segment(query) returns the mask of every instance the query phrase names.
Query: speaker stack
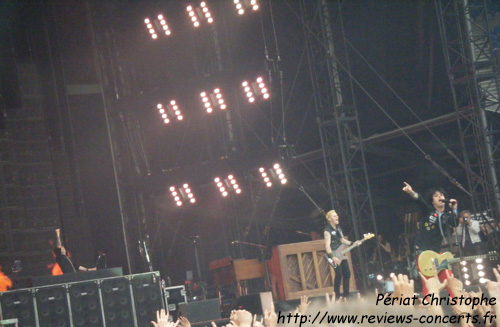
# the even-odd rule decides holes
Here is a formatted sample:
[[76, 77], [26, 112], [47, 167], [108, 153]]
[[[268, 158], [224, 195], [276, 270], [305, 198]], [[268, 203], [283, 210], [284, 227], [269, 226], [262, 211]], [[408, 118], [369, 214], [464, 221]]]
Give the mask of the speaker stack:
[[34, 308], [34, 297], [32, 289], [26, 289], [24, 290], [19, 290], [0, 293], [0, 306], [2, 314], [2, 319], [6, 320], [11, 319], [18, 319], [19, 326], [28, 327], [37, 327], [37, 319]]
[[163, 302], [161, 288], [159, 281], [159, 276], [151, 274], [141, 274], [132, 276], [131, 282], [133, 290], [135, 310], [137, 319], [138, 326], [143, 327], [151, 327], [151, 320], [156, 320], [156, 311], [164, 307]]
[[87, 282], [69, 284], [68, 289], [69, 297], [71, 305], [71, 309], [73, 324], [74, 327], [96, 327], [104, 325], [101, 312], [102, 308], [102, 303], [99, 291], [99, 285], [97, 281], [89, 281]]
[[26, 327], [144, 327], [151, 327], [151, 321], [156, 320], [156, 311], [164, 307], [159, 275], [157, 272], [148, 273], [83, 281], [4, 292], [0, 293], [0, 315], [4, 320], [17, 318], [19, 326]]

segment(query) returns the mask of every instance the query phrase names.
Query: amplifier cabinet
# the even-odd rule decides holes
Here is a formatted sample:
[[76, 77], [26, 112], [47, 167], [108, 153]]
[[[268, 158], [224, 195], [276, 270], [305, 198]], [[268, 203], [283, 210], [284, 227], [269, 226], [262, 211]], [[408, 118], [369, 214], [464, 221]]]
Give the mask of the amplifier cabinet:
[[39, 325], [41, 327], [50, 327], [54, 326], [61, 327], [71, 327], [70, 316], [70, 310], [67, 289], [67, 285], [55, 285], [53, 286], [35, 288], [36, 308], [37, 306]]
[[161, 280], [159, 272], [146, 273], [115, 277], [101, 278], [84, 281], [77, 280], [49, 286], [39, 286], [34, 288], [0, 292], [0, 316], [5, 320], [18, 320], [19, 326], [28, 327], [151, 327], [151, 321], [156, 321], [156, 312], [166, 306], [164, 300], [168, 301], [172, 316], [177, 320], [178, 303], [186, 302], [186, 294], [184, 286], [165, 288], [162, 294]]
[[148, 272], [150, 273], [136, 274], [131, 276], [131, 282], [135, 308], [136, 316], [138, 327], [151, 327], [151, 321], [156, 321], [156, 312], [164, 307], [161, 289], [161, 279], [158, 272]]
[[98, 327], [103, 326], [103, 311], [101, 295], [100, 296], [98, 280], [82, 282], [69, 284], [68, 287], [71, 309], [71, 315], [74, 327]]
[[37, 327], [37, 318], [35, 308], [33, 289], [25, 289], [23, 290], [17, 290], [4, 292], [0, 292], [0, 309], [1, 315], [4, 320], [13, 319], [18, 319], [19, 326], [28, 327]]
[[104, 313], [104, 317], [106, 327], [136, 327], [136, 321], [134, 313], [134, 307], [130, 283], [130, 278], [123, 276], [125, 277], [119, 277], [103, 279], [101, 282], [101, 290]]

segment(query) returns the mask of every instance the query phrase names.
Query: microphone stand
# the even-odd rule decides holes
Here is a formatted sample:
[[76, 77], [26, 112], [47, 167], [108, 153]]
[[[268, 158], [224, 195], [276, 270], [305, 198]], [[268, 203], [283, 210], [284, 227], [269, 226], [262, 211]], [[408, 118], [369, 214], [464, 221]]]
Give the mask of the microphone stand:
[[265, 278], [266, 284], [268, 289], [271, 288], [270, 276], [267, 264], [267, 262], [265, 259], [265, 252], [266, 246], [260, 244], [250, 243], [251, 242], [238, 241], [237, 243], [239, 244], [251, 246], [256, 247], [260, 250], [261, 259], [264, 265], [265, 271]]
[[300, 184], [299, 189], [300, 191], [304, 193], [304, 194], [309, 200], [316, 208], [321, 214], [325, 215], [325, 211], [317, 204], [307, 192], [303, 186], [301, 185]]
[[[457, 246], [458, 250], [459, 257], [461, 262], [463, 258], [463, 250], [462, 245], [458, 238], [458, 229], [461, 226], [457, 226], [458, 222], [457, 216], [452, 208], [448, 208], [448, 211], [453, 219], [455, 231], [455, 245]], [[459, 279], [463, 280], [462, 279], [462, 270], [458, 268], [459, 274]], [[445, 205], [449, 204], [451, 202], [447, 201]], [[462, 237], [465, 236], [463, 235], [464, 231], [462, 229]], [[463, 225], [462, 228], [464, 227]]]

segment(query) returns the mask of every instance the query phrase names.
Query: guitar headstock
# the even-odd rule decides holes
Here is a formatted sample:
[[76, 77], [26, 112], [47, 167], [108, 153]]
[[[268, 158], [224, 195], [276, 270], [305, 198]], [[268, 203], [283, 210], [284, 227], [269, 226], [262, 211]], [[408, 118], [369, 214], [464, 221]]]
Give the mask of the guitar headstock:
[[375, 236], [373, 233], [367, 233], [363, 235], [363, 239], [364, 241], [372, 238]]

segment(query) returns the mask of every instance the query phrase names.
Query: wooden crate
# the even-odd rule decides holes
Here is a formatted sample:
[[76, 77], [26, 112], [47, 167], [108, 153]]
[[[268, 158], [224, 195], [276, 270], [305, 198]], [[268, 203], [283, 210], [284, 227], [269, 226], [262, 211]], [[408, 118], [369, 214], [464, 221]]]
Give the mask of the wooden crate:
[[[325, 253], [324, 239], [314, 241], [280, 245], [273, 248], [273, 254], [271, 259], [268, 263], [272, 281], [274, 298], [283, 301], [294, 299], [299, 299], [302, 295], [313, 296], [319, 296], [333, 292], [333, 282], [335, 275], [335, 270], [326, 262]], [[350, 257], [350, 253], [347, 253], [349, 265], [351, 271], [350, 288], [352, 290], [356, 289], [354, 274]]]

